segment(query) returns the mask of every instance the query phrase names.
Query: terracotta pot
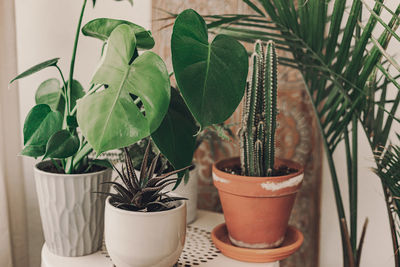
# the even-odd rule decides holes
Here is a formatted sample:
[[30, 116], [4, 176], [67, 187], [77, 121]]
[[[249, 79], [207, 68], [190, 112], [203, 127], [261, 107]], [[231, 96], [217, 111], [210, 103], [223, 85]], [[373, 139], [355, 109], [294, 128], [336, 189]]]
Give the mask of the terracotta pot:
[[230, 239], [233, 244], [237, 246], [251, 248], [271, 248], [278, 247], [284, 241], [289, 219], [296, 195], [303, 181], [303, 168], [298, 164], [289, 160], [276, 160], [276, 166], [285, 165], [298, 170], [297, 172], [286, 176], [262, 177], [251, 177], [232, 174], [222, 171], [226, 168], [231, 168], [240, 165], [240, 159], [236, 157], [223, 160], [213, 165], [213, 181], [218, 190]]

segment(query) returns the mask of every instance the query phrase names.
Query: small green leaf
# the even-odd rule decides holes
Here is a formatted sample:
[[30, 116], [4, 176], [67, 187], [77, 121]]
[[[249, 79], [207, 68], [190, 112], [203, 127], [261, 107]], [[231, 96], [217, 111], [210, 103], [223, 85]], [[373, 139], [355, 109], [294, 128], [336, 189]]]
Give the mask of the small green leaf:
[[36, 158], [45, 154], [46, 148], [46, 146], [44, 145], [26, 145], [21, 152], [21, 155], [28, 156]]
[[59, 58], [53, 58], [55, 59], [51, 59], [36, 65], [32, 67], [20, 74], [10, 81], [10, 84], [14, 82], [14, 81], [28, 76], [35, 73], [48, 67], [55, 66], [58, 62]]
[[35, 97], [36, 104], [45, 104], [49, 105], [52, 110], [55, 111], [59, 110], [62, 114], [64, 112], [65, 102], [59, 80], [54, 78], [47, 80], [40, 84], [40, 85], [36, 92]]
[[171, 89], [171, 100], [168, 111], [163, 121], [160, 126], [151, 136], [157, 147], [160, 151], [176, 169], [184, 168], [192, 163], [194, 151], [195, 151], [196, 135], [198, 128], [194, 119], [178, 91], [174, 88]]
[[93, 4], [93, 6], [94, 8], [96, 4], [96, 0], [92, 0]]
[[24, 136], [24, 146], [33, 145], [37, 145], [41, 146], [46, 145], [48, 140], [54, 133], [62, 129], [63, 118], [60, 112], [56, 111], [52, 111], [48, 105], [44, 104], [39, 104], [32, 108], [28, 114], [25, 121], [24, 126], [23, 132]]
[[112, 31], [118, 26], [124, 24], [130, 26], [134, 33], [136, 37], [137, 47], [143, 49], [149, 49], [153, 48], [155, 43], [150, 31], [148, 31], [144, 28], [131, 22], [123, 20], [110, 19], [106, 18], [99, 18], [91, 21], [86, 24], [82, 29], [82, 33], [86, 36], [94, 37], [103, 41], [107, 41]]
[[71, 98], [70, 102], [71, 106], [70, 109], [72, 109], [75, 107], [77, 100], [78, 100], [84, 96], [85, 94], [84, 88], [82, 86], [79, 81], [75, 80], [74, 79], [71, 88]]
[[44, 158], [65, 158], [69, 157], [73, 155], [78, 151], [79, 147], [79, 138], [73, 135], [67, 130], [62, 130], [53, 134], [50, 138], [46, 146], [46, 152]]
[[243, 96], [246, 83], [248, 68], [248, 58], [246, 50], [239, 42], [232, 38], [225, 35], [217, 35], [211, 44], [208, 41], [208, 36], [207, 27], [202, 17], [193, 10], [189, 9], [182, 12], [177, 18], [174, 25], [171, 42], [172, 60], [176, 78], [179, 88], [186, 103], [189, 109], [202, 128], [214, 124], [220, 123], [228, 119], [238, 106]]

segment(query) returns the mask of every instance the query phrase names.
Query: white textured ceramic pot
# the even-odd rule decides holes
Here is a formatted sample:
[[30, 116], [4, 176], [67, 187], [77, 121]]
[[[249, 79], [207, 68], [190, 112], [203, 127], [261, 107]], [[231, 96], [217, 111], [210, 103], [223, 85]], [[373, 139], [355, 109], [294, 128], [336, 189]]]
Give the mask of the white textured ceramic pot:
[[[198, 190], [198, 168], [195, 167], [194, 169], [189, 172], [189, 178], [188, 183], [184, 184], [183, 180], [180, 185], [173, 192], [173, 193], [188, 199], [186, 200], [187, 208], [187, 224], [189, 224], [196, 220], [197, 216], [197, 212]], [[172, 190], [174, 185], [171, 185], [166, 188], [167, 192]]]
[[81, 174], [59, 174], [43, 171], [50, 163], [48, 160], [37, 164], [34, 168], [36, 187], [43, 230], [46, 244], [50, 251], [56, 255], [72, 257], [82, 256], [96, 252], [101, 248], [103, 238], [104, 224], [104, 207], [105, 197], [99, 194], [93, 193], [106, 190], [107, 186], [101, 183], [111, 180], [112, 169], [108, 169], [97, 172]]
[[124, 210], [114, 207], [110, 202], [110, 198], [107, 198], [105, 212], [105, 239], [107, 250], [114, 264], [118, 267], [171, 267], [177, 262], [184, 246], [186, 230], [186, 203], [183, 201], [178, 201], [178, 206], [170, 210], [158, 212], [137, 212]]

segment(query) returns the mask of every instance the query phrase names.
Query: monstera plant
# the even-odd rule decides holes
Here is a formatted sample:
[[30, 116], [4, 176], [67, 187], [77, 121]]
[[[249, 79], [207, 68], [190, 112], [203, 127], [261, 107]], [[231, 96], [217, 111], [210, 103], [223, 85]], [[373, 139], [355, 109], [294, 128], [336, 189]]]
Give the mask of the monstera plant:
[[[60, 79], [54, 78], [47, 79], [39, 85], [35, 95], [35, 99], [36, 105], [31, 109], [26, 118], [23, 131], [24, 137], [24, 147], [20, 154], [36, 158], [40, 157], [44, 160], [51, 159], [56, 172], [70, 174], [90, 172], [94, 164], [98, 164], [108, 166], [107, 162], [99, 160], [89, 160], [88, 156], [92, 151], [92, 147], [83, 136], [79, 134], [79, 127], [76, 116], [77, 112], [76, 104], [78, 100], [86, 95], [90, 95], [100, 89], [102, 85], [96, 86], [93, 82], [87, 92], [78, 80], [74, 80], [74, 73], [78, 43], [80, 36], [81, 25], [87, 1], [83, 1], [82, 9], [75, 38], [68, 79], [66, 80], [63, 72], [58, 64], [59, 58], [51, 59], [36, 65], [23, 72], [10, 81], [11, 83], [36, 73], [44, 69], [52, 67], [56, 68], [60, 75]], [[154, 45], [154, 40], [151, 35], [151, 33], [140, 26], [126, 21], [107, 19], [95, 19], [86, 25], [82, 30], [83, 34], [89, 36], [95, 36], [106, 41], [114, 28], [120, 24], [128, 24], [132, 34], [137, 41], [137, 47], [141, 49], [151, 49]]]
[[196, 136], [207, 127], [221, 123], [230, 117], [237, 107], [243, 97], [248, 70], [248, 57], [245, 48], [236, 40], [225, 35], [217, 35], [210, 44], [207, 26], [203, 18], [194, 10], [188, 9], [178, 15], [175, 22], [171, 39], [171, 46], [173, 69], [179, 91], [173, 91], [169, 109], [160, 127], [152, 135], [153, 141], [175, 168], [183, 168], [192, 162], [194, 152], [196, 148]]
[[[82, 256], [96, 251], [102, 246], [104, 204], [103, 197], [91, 192], [105, 190], [103, 184], [110, 181], [112, 170], [108, 161], [88, 158], [94, 147], [98, 153], [114, 146], [125, 145], [149, 134], [158, 127], [168, 107], [169, 101], [169, 79], [165, 66], [159, 57], [148, 51], [137, 59], [137, 48], [149, 49], [153, 47], [154, 41], [150, 33], [138, 25], [122, 21], [108, 20], [104, 23], [100, 20], [95, 20], [84, 27], [84, 35], [95, 35], [107, 43], [102, 62], [87, 91], [74, 77], [74, 69], [83, 16], [86, 8], [87, 0], [83, 0], [83, 4], [75, 38], [69, 74], [67, 81], [58, 64], [58, 57], [36, 65], [14, 78], [12, 82], [50, 67], [57, 68], [62, 82], [55, 78], [48, 79], [41, 84], [36, 93], [36, 104], [29, 113], [24, 124], [24, 148], [20, 154], [43, 159], [34, 168], [36, 186], [46, 245], [51, 252], [61, 256]], [[146, 116], [141, 115], [141, 110], [135, 105], [133, 93], [138, 95], [146, 108]], [[78, 108], [78, 103], [89, 103], [83, 110]], [[93, 125], [98, 134], [98, 138], [93, 138]], [[104, 123], [99, 125], [99, 118]]]

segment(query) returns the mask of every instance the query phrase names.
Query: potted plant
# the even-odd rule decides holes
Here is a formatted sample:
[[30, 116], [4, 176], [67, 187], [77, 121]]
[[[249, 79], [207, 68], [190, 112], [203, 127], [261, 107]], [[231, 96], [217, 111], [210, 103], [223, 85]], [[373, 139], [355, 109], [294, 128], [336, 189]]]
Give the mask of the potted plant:
[[[46, 245], [52, 253], [62, 256], [81, 256], [92, 253], [100, 249], [103, 240], [104, 220], [104, 198], [91, 192], [104, 190], [103, 183], [111, 179], [112, 168], [108, 161], [90, 158], [89, 155], [93, 150], [87, 139], [80, 134], [81, 130], [77, 121], [77, 101], [86, 97], [101, 89], [104, 85], [96, 86], [93, 82], [88, 91], [84, 90], [83, 86], [73, 78], [77, 50], [83, 16], [86, 8], [87, 0], [84, 0], [75, 38], [68, 79], [65, 80], [63, 73], [58, 64], [59, 58], [52, 59], [36, 65], [14, 78], [10, 83], [35, 73], [49, 67], [55, 67], [60, 74], [61, 82], [55, 78], [48, 79], [41, 84], [37, 90], [35, 96], [36, 104], [31, 110], [26, 118], [23, 131], [24, 139], [24, 148], [20, 154], [36, 158], [42, 157], [41, 161], [34, 168], [36, 186], [43, 229]], [[128, 34], [133, 34], [138, 43], [138, 48], [147, 49], [153, 47], [154, 41], [150, 33], [140, 26], [129, 22], [129, 27], [133, 30]], [[88, 35], [95, 33], [107, 40], [112, 30], [120, 24], [128, 22], [114, 20], [107, 28], [93, 25], [83, 34]]]
[[[87, 93], [82, 86], [74, 77], [74, 71], [77, 47], [80, 34], [82, 19], [86, 6], [87, 0], [84, 0], [78, 24], [70, 67], [69, 77], [66, 81], [62, 71], [58, 65], [59, 58], [52, 59], [36, 65], [14, 78], [10, 83], [49, 67], [54, 67], [58, 70], [61, 80], [54, 78], [49, 79], [40, 84], [35, 96], [36, 104], [30, 111], [26, 118], [23, 131], [24, 139], [24, 148], [20, 154], [36, 158], [42, 157], [41, 161], [35, 166], [34, 171], [41, 218], [46, 245], [52, 253], [63, 256], [81, 256], [95, 252], [101, 247], [103, 238], [104, 212], [104, 200], [102, 196], [94, 194], [91, 192], [103, 190], [102, 183], [110, 180], [112, 171], [107, 161], [88, 158], [93, 149], [85, 137], [81, 135], [76, 117], [76, 101], [100, 89], [92, 85]], [[136, 26], [136, 32], [145, 46], [155, 42], [142, 27]]]
[[104, 193], [109, 196], [106, 201], [105, 222], [105, 240], [108, 252], [115, 265], [119, 267], [148, 266], [171, 266], [177, 262], [184, 246], [186, 229], [186, 205], [183, 198], [175, 196], [163, 191], [168, 185], [175, 184], [178, 177], [169, 177], [190, 167], [190, 166], [166, 173], [162, 173], [163, 167], [156, 169], [160, 158], [159, 153], [148, 166], [149, 153], [152, 148], [149, 141], [141, 165], [140, 171], [136, 174], [128, 149], [124, 148], [125, 167], [120, 172], [116, 169], [123, 183], [110, 182], [116, 193]]
[[296, 194], [300, 187], [303, 179], [303, 170], [300, 165], [289, 160], [275, 159], [275, 142], [277, 87], [277, 61], [274, 43], [270, 41], [265, 45], [258, 41], [255, 46], [255, 51], [252, 56], [253, 64], [253, 70], [251, 83], [246, 89], [242, 117], [242, 124], [239, 132], [240, 144], [240, 157], [226, 159], [218, 162], [213, 167], [213, 181], [218, 190], [225, 218], [230, 240], [234, 245], [249, 248], [273, 248], [281, 245], [284, 239], [291, 211]]

